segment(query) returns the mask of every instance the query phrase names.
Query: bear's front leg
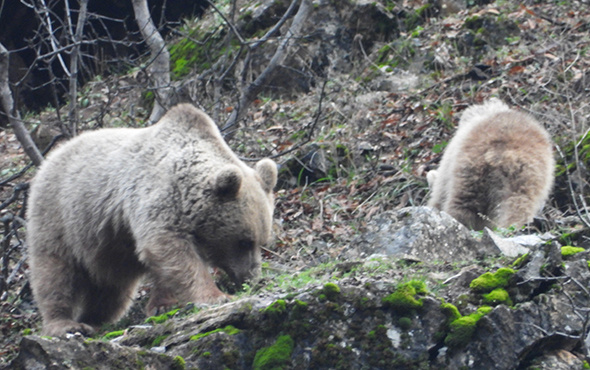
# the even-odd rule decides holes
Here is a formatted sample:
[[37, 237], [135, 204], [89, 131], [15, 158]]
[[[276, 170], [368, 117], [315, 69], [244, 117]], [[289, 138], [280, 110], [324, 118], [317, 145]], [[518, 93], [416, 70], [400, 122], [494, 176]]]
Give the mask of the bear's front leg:
[[207, 265], [198, 254], [194, 245], [181, 237], [174, 237], [169, 236], [156, 238], [149, 244], [140, 245], [139, 252], [140, 259], [147, 267], [154, 286], [146, 310], [148, 315], [158, 314], [166, 311], [176, 304], [184, 304], [188, 302], [210, 304], [221, 303], [229, 300], [230, 296], [220, 291], [216, 285], [209, 271]]

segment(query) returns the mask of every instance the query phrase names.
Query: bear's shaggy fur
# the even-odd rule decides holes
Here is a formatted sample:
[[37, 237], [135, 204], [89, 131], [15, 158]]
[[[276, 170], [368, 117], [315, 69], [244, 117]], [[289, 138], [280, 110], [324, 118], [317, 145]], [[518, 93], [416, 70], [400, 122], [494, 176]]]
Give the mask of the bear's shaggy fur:
[[218, 289], [209, 271], [209, 267], [220, 267], [238, 284], [257, 275], [260, 268], [260, 247], [270, 239], [274, 200], [272, 191], [277, 179], [276, 163], [264, 158], [252, 169], [238, 159], [224, 141], [213, 121], [204, 112], [184, 103], [173, 108], [154, 126], [138, 129], [105, 129], [83, 134], [60, 147], [44, 162], [32, 183], [28, 217], [28, 234], [32, 289], [44, 321], [43, 335], [57, 335], [78, 331], [90, 333], [100, 324], [118, 319], [129, 306], [140, 278], [146, 274], [153, 283], [147, 310], [149, 315], [181, 302], [215, 303], [226, 300], [227, 296]]
[[533, 217], [543, 206], [548, 197], [552, 187], [554, 175], [554, 160], [552, 152], [552, 142], [546, 130], [530, 115], [511, 109], [498, 99], [491, 99], [483, 104], [471, 106], [463, 112], [457, 132], [446, 148], [438, 170], [428, 172], [427, 177], [431, 190], [431, 195], [428, 205], [446, 212], [468, 227], [478, 230], [488, 227], [507, 227], [511, 225], [519, 226], [531, 221]]

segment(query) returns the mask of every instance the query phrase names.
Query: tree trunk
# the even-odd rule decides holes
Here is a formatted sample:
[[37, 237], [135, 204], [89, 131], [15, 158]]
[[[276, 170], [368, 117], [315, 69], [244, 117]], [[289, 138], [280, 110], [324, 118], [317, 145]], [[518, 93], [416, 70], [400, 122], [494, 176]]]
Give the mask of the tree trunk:
[[154, 106], [149, 118], [149, 124], [157, 122], [166, 111], [169, 103], [170, 79], [170, 55], [163, 38], [154, 24], [150, 14], [146, 0], [132, 0], [136, 21], [144, 39], [150, 49], [150, 54], [153, 59], [148, 68], [148, 72], [149, 76], [152, 81], [155, 97]]
[[70, 104], [69, 119], [71, 136], [77, 136], [77, 130], [79, 117], [77, 100], [78, 74], [78, 63], [80, 47], [79, 43], [83, 36], [83, 31], [87, 16], [87, 10], [88, 0], [80, 0], [80, 7], [75, 31], [72, 35], [72, 44], [74, 45], [70, 56], [70, 69], [69, 84]]
[[0, 101], [18, 140], [21, 144], [25, 152], [32, 161], [35, 166], [39, 166], [43, 160], [43, 156], [33, 141], [29, 133], [20, 118], [20, 113], [15, 109], [11, 90], [10, 90], [8, 74], [9, 66], [9, 54], [6, 48], [0, 42]]

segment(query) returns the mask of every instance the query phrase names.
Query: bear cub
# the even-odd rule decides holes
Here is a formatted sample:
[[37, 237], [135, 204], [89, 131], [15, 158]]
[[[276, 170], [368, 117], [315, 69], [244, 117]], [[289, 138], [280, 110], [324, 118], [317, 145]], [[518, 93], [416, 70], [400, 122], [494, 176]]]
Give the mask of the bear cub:
[[79, 331], [90, 335], [101, 324], [119, 319], [130, 305], [140, 279], [145, 275], [153, 284], [146, 312], [153, 314], [178, 303], [214, 303], [226, 301], [228, 296], [218, 289], [209, 271], [210, 267], [222, 268], [237, 285], [257, 276], [260, 269], [260, 247], [269, 242], [274, 208], [273, 189], [277, 180], [277, 165], [270, 159], [260, 160], [253, 170], [239, 159], [226, 144], [214, 122], [203, 112], [186, 103], [173, 108], [154, 126], [137, 129], [124, 128], [104, 129], [82, 134], [55, 150], [43, 164], [32, 182], [28, 215], [28, 236], [32, 289], [43, 319], [43, 334], [53, 336]]
[[432, 191], [428, 205], [446, 212], [468, 227], [478, 230], [488, 227], [507, 227], [511, 225], [520, 226], [531, 221], [535, 214], [540, 211], [547, 199], [552, 188], [554, 175], [554, 163], [551, 138], [547, 131], [530, 115], [511, 109], [501, 101], [494, 98], [480, 105], [471, 106], [462, 113], [457, 132], [446, 148], [438, 169], [427, 174], [427, 179]]

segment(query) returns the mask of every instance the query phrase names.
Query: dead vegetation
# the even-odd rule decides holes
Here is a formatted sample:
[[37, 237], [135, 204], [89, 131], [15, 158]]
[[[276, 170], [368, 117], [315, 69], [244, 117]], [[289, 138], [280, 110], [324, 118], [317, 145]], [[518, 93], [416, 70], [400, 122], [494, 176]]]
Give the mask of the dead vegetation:
[[[257, 62], [268, 61], [284, 37], [268, 36], [260, 54], [248, 56], [249, 66], [238, 65], [243, 55], [229, 46], [223, 55], [210, 56], [209, 68], [197, 65], [183, 77], [170, 82], [178, 97], [199, 103], [222, 125], [237, 115], [240, 129], [232, 127], [230, 146], [246, 160], [272, 156], [281, 164], [280, 187], [277, 191], [276, 244], [268, 247], [265, 258], [283, 270], [300, 270], [338, 257], [340, 250], [347, 246], [373, 216], [392, 209], [424, 204], [427, 196], [425, 172], [435, 166], [457, 123], [456, 115], [469, 105], [494, 96], [537, 117], [550, 131], [563, 158], [558, 163], [556, 188], [544, 214], [552, 231], [569, 235], [572, 244], [586, 246], [587, 227], [569, 216], [587, 218], [587, 167], [590, 156], [589, 116], [590, 11], [584, 1], [511, 3], [499, 0], [488, 5], [479, 5], [446, 14], [438, 2], [429, 2], [432, 13], [419, 12], [424, 1], [380, 1], [385, 9], [400, 19], [397, 31], [372, 40], [358, 32], [351, 42], [350, 69], [345, 73], [319, 74], [313, 60], [310, 26], [302, 28], [303, 37], [295, 41], [288, 59], [296, 60], [302, 80], [313, 80], [303, 89], [269, 86], [258, 93], [247, 111], [238, 103], [247, 83], [255, 81]], [[2, 269], [0, 279], [0, 355], [4, 362], [13, 355], [20, 335], [38, 324], [26, 277], [26, 241], [24, 237], [24, 184], [34, 173], [33, 169], [16, 178], [10, 178], [27, 164], [23, 151], [18, 147], [13, 131], [4, 128], [0, 133], [0, 202]], [[146, 86], [146, 69], [136, 67], [123, 76], [97, 77], [79, 91], [80, 129], [91, 129], [108, 126], [141, 126], [148, 119], [153, 98], [138, 89]], [[201, 45], [217, 37], [220, 45], [231, 45], [235, 37], [223, 19], [214, 25], [220, 33], [203, 32], [215, 17], [211, 14], [200, 22], [187, 22], [168, 43], [194, 38]], [[51, 109], [38, 115], [25, 115], [24, 120], [29, 128], [51, 122], [58, 133], [67, 115]], [[245, 31], [249, 21], [236, 15], [228, 21]], [[230, 2], [221, 11], [248, 9], [248, 4]], [[191, 25], [201, 26], [202, 34], [190, 34]], [[262, 41], [269, 27], [258, 30]]]

